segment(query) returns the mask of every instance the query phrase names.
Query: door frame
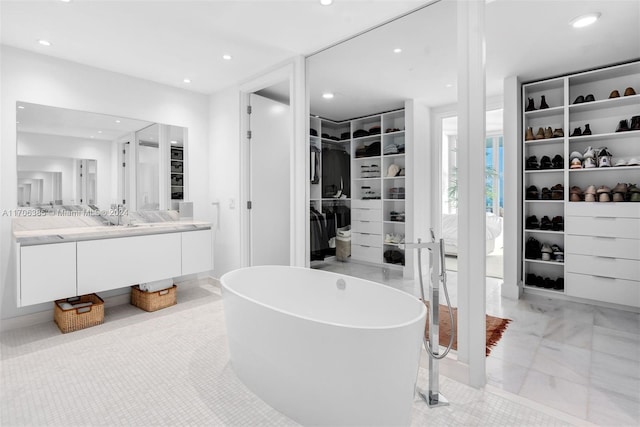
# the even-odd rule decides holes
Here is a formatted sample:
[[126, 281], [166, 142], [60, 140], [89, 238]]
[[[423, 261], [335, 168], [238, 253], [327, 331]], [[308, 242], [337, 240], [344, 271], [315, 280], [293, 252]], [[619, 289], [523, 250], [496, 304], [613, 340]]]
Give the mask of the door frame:
[[241, 242], [240, 253], [240, 267], [247, 267], [251, 265], [251, 222], [247, 203], [250, 199], [250, 148], [247, 133], [250, 128], [250, 118], [246, 111], [250, 101], [250, 94], [284, 81], [289, 81], [290, 119], [289, 127], [290, 141], [290, 202], [290, 246], [289, 260], [291, 266], [305, 266], [305, 261], [308, 257], [308, 249], [306, 243], [308, 228], [305, 205], [307, 177], [309, 172], [308, 157], [309, 145], [304, 143], [308, 125], [305, 114], [308, 109], [306, 99], [305, 60], [303, 56], [297, 56], [250, 79], [240, 86], [240, 133], [239, 137], [240, 145], [240, 238]]

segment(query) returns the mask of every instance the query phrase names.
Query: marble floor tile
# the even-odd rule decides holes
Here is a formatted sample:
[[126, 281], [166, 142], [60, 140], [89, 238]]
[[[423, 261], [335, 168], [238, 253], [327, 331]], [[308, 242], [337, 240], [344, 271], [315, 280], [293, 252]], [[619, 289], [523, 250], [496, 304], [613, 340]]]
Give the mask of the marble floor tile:
[[591, 354], [590, 350], [585, 349], [566, 344], [543, 339], [540, 344], [531, 366], [531, 369], [579, 384], [589, 385], [589, 373], [591, 358]]
[[614, 392], [596, 387], [591, 387], [589, 391], [589, 404], [587, 417], [588, 421], [592, 422], [601, 426], [631, 427], [640, 425], [640, 404], [636, 401], [627, 398]]
[[592, 323], [583, 323], [569, 318], [559, 317], [553, 317], [549, 322], [546, 329], [543, 334], [543, 339], [553, 341], [559, 343], [565, 343], [573, 346], [590, 350], [592, 346], [593, 332], [594, 327]]
[[619, 310], [603, 307], [595, 307], [595, 319], [594, 324], [597, 326], [633, 334], [640, 335], [640, 313]]
[[495, 347], [491, 351], [490, 357], [497, 357], [510, 363], [518, 365], [522, 367], [529, 368], [533, 362], [537, 350], [542, 338], [533, 334], [520, 331], [516, 329], [511, 329], [510, 323], [502, 338]]
[[596, 387], [614, 392], [624, 396], [628, 399], [635, 401], [640, 405], [640, 361], [627, 359], [601, 352], [593, 351], [590, 370], [591, 386]]
[[496, 358], [492, 353], [486, 360], [487, 383], [491, 385], [514, 394], [518, 394], [520, 391], [528, 372], [528, 368], [522, 366], [497, 357]]
[[588, 400], [588, 386], [574, 383], [561, 378], [549, 375], [530, 369], [519, 394], [519, 395], [586, 420]]
[[640, 360], [640, 335], [630, 333], [597, 326], [594, 326], [593, 340], [592, 345], [592, 350], [619, 356], [627, 359], [636, 360]]

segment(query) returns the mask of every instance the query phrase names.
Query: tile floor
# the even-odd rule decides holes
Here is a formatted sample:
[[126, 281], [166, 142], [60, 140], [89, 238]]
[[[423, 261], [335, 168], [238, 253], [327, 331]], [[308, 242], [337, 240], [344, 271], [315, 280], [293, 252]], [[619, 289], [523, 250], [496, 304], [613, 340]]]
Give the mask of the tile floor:
[[[62, 335], [53, 322], [7, 331], [0, 334], [1, 367], [0, 380], [0, 426], [42, 425], [50, 426], [121, 425], [260, 426], [298, 425], [261, 401], [237, 379], [229, 362], [223, 306], [218, 287], [203, 282], [196, 286], [179, 288], [177, 305], [152, 313], [147, 313], [127, 304], [107, 308], [104, 325]], [[513, 426], [518, 425], [586, 425], [582, 420], [489, 386], [482, 390], [477, 390], [443, 376], [440, 389], [451, 402], [449, 407], [430, 409], [418, 398], [415, 402], [412, 422], [414, 426], [485, 425]], [[418, 384], [427, 384], [427, 371], [421, 368]], [[601, 372], [601, 382], [606, 386], [609, 371]], [[621, 397], [618, 403], [623, 406], [627, 401]], [[605, 410], [593, 415], [607, 416]], [[508, 353], [509, 346], [505, 346], [501, 352]], [[622, 367], [612, 364], [611, 371]]]
[[[597, 425], [626, 426], [640, 426], [640, 314], [631, 312], [547, 298], [528, 294], [517, 302], [500, 296], [501, 279], [487, 278], [487, 314], [513, 320], [500, 341], [487, 359], [487, 384]], [[386, 275], [378, 268], [352, 263], [318, 263], [319, 268], [348, 274], [384, 283], [415, 295], [419, 292], [415, 282], [402, 279], [398, 272], [392, 271]], [[457, 295], [456, 272], [448, 272], [448, 279], [452, 305], [456, 306]], [[443, 367], [440, 372], [455, 378], [455, 374]]]

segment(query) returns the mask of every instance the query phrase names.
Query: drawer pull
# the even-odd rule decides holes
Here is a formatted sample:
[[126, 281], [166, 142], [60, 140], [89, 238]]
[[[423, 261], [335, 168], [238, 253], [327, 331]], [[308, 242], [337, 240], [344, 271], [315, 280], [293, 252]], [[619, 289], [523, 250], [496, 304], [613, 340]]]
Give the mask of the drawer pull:
[[616, 238], [617, 237], [605, 236], [594, 236], [594, 239], [612, 240], [615, 240]]
[[597, 275], [593, 275], [594, 278], [609, 280], [613, 281], [617, 280], [617, 278], [605, 276]]
[[363, 245], [361, 244], [360, 246], [368, 248], [372, 247], [368, 245]]
[[360, 222], [368, 223], [372, 221], [364, 220], [360, 220]]
[[604, 216], [595, 216], [594, 218], [598, 219], [615, 220], [616, 220], [616, 217]]
[[617, 259], [616, 257], [604, 256], [599, 255], [595, 255], [594, 257], [602, 259], [613, 260], [615, 261]]

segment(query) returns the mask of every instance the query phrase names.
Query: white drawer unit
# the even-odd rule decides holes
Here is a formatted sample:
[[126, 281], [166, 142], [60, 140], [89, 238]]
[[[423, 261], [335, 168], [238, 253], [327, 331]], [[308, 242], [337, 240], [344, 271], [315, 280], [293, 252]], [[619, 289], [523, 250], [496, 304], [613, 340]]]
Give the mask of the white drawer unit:
[[376, 221], [380, 222], [382, 219], [382, 212], [380, 209], [360, 208], [352, 208], [351, 213], [351, 217], [353, 221]]
[[640, 239], [640, 218], [632, 218], [609, 216], [583, 217], [578, 216], [570, 216], [565, 222], [565, 232], [568, 234], [594, 236], [617, 237], [635, 239]]
[[181, 258], [182, 264], [181, 274], [184, 275], [198, 273], [214, 269], [213, 268], [212, 237], [212, 231], [210, 230], [203, 230], [181, 233], [182, 247], [182, 254]]
[[565, 252], [570, 254], [600, 256], [627, 259], [640, 260], [640, 240], [623, 238], [596, 236], [568, 235], [566, 238]]
[[565, 214], [568, 216], [576, 216], [595, 217], [602, 216], [607, 217], [630, 218], [640, 218], [640, 203], [625, 202], [617, 203], [612, 202], [604, 203], [571, 202], [566, 204], [566, 210]]
[[382, 234], [382, 223], [373, 221], [362, 221], [352, 220], [351, 228], [352, 232], [356, 232], [374, 234]]
[[87, 241], [81, 241], [77, 243], [77, 286], [79, 295], [120, 288], [134, 284], [181, 276], [181, 233], [170, 233]]
[[356, 232], [352, 232], [352, 243], [354, 244], [367, 246], [374, 247], [382, 247], [382, 237], [380, 234], [360, 233]]
[[565, 291], [567, 295], [582, 298], [636, 307], [640, 307], [640, 282], [633, 280], [628, 280], [616, 278], [597, 276], [574, 273], [568, 272], [565, 278]]
[[640, 281], [640, 260], [634, 260], [622, 259], [610, 257], [569, 254], [565, 260], [565, 264], [567, 272], [589, 275], [625, 279], [635, 281]]
[[382, 248], [355, 244], [352, 244], [351, 251], [352, 258], [364, 261], [375, 263], [382, 263]]
[[72, 242], [29, 246], [20, 247], [20, 269], [19, 306], [23, 306], [52, 301], [76, 295], [76, 243]]
[[370, 200], [352, 199], [351, 202], [351, 208], [354, 209], [360, 208], [381, 210], [382, 208], [382, 201], [380, 200]]

